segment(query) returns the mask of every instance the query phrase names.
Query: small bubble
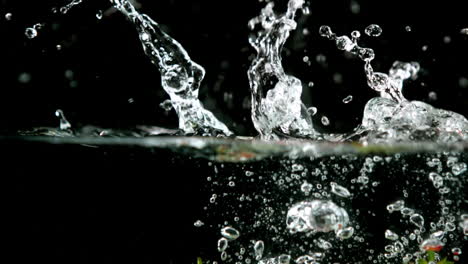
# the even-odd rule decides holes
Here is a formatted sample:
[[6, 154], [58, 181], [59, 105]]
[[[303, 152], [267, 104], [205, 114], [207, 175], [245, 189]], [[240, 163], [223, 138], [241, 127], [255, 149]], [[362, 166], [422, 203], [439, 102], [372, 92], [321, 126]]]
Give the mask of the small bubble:
[[348, 104], [349, 103], [353, 100], [353, 96], [351, 95], [349, 95], [342, 100], [344, 104]]
[[308, 83], [308, 87], [312, 88], [314, 85], [314, 83], [312, 81]]
[[464, 35], [468, 35], [468, 28], [464, 28], [460, 30], [460, 33]]
[[324, 126], [326, 126], [330, 125], [330, 121], [329, 121], [328, 117], [324, 116], [322, 116], [321, 121]]
[[372, 24], [365, 28], [365, 34], [372, 37], [377, 37], [381, 35], [382, 34], [382, 30], [380, 26], [376, 24]]
[[405, 29], [407, 32], [411, 32], [412, 30], [412, 28], [410, 26], [406, 26]]
[[430, 100], [434, 101], [437, 100], [437, 93], [436, 93], [432, 91], [430, 92], [429, 92], [428, 96]]
[[422, 48], [422, 51], [427, 51], [428, 50], [428, 46], [427, 45], [423, 45], [425, 46], [422, 46], [421, 50]]
[[25, 34], [27, 38], [32, 39], [36, 37], [37, 37], [38, 33], [36, 29], [34, 28], [28, 28], [25, 30]]
[[160, 104], [160, 107], [166, 111], [167, 112], [169, 112], [172, 108], [172, 101], [169, 99], [168, 99], [164, 101]]
[[228, 244], [229, 244], [227, 239], [223, 237], [219, 239], [217, 244], [217, 248], [219, 252], [225, 252], [226, 248], [227, 250]]
[[227, 239], [232, 240], [233, 240], [237, 239], [240, 235], [239, 231], [234, 228], [230, 226], [227, 226], [221, 229], [221, 235]]
[[5, 14], [5, 18], [7, 21], [11, 21], [12, 19], [12, 13], [7, 13]]
[[96, 12], [96, 17], [98, 20], [102, 19], [103, 15], [103, 14], [102, 10], [98, 10], [97, 14]]
[[62, 47], [59, 43], [57, 46], [56, 44], [56, 48], [59, 52], [62, 48]]

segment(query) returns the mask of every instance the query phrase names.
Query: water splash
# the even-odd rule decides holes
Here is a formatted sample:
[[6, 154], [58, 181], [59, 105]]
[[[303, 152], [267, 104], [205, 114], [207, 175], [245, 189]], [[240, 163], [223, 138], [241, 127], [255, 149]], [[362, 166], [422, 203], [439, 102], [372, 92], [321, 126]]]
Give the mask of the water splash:
[[229, 136], [233, 133], [209, 111], [204, 108], [198, 97], [199, 88], [205, 74], [205, 70], [199, 65], [191, 60], [188, 54], [182, 46], [178, 42], [162, 31], [158, 23], [145, 14], [140, 14], [128, 0], [111, 0], [114, 6], [134, 24], [138, 32], [145, 53], [150, 59], [153, 64], [157, 65], [162, 77], [162, 85], [164, 89], [170, 97], [172, 105], [179, 117], [179, 127], [185, 134], [197, 134], [206, 136], [221, 135]]
[[304, 0], [289, 0], [287, 13], [276, 15], [273, 9], [274, 5], [271, 1], [262, 10], [260, 15], [250, 20], [249, 25], [253, 30], [258, 23], [262, 28], [257, 34], [250, 37], [249, 42], [257, 50], [257, 55], [252, 64], [248, 72], [250, 84], [252, 100], [252, 119], [255, 127], [263, 139], [274, 139], [286, 136], [305, 137], [315, 137], [317, 134], [313, 127], [310, 115], [301, 100], [302, 88], [302, 83], [298, 78], [286, 74], [282, 65], [281, 52], [283, 46], [287, 40], [291, 31], [296, 28], [296, 23], [294, 20], [297, 10], [301, 8], [304, 4]]
[[[351, 34], [352, 38], [345, 36], [338, 36], [327, 26], [322, 26], [319, 31], [320, 35], [335, 42], [338, 49], [352, 53], [365, 62], [364, 69], [368, 82], [369, 87], [380, 93], [380, 97], [372, 99], [365, 106], [362, 124], [350, 138], [363, 142], [388, 143], [406, 141], [433, 141], [443, 143], [458, 141], [468, 139], [468, 120], [461, 115], [453, 112], [434, 108], [428, 104], [417, 101], [409, 101], [402, 95], [403, 81], [416, 77], [421, 66], [416, 62], [407, 63], [398, 61], [394, 62], [388, 74], [375, 72], [371, 64], [375, 57], [375, 53], [372, 49], [359, 46], [358, 42], [360, 35], [356, 30]], [[376, 25], [372, 25], [366, 28], [366, 35], [377, 36], [381, 34], [381, 29]]]

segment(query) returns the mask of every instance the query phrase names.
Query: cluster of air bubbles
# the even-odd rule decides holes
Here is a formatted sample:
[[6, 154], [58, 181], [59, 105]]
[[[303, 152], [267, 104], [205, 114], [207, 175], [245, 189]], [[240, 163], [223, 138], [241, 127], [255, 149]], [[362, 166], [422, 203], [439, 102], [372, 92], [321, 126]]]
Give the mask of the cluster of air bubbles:
[[346, 211], [331, 201], [325, 200], [314, 200], [310, 201], [305, 201], [295, 204], [288, 210], [286, 222], [287, 226], [291, 233], [302, 232], [326, 232], [335, 231], [337, 236], [342, 239], [346, 239], [352, 236], [354, 229], [351, 227], [346, 227], [349, 222], [349, 217]]

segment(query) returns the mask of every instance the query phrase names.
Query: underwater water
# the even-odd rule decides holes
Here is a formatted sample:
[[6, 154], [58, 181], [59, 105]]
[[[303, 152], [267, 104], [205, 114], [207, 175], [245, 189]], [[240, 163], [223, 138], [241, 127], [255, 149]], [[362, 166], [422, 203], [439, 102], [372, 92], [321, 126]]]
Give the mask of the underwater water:
[[[5, 172], [4, 184], [9, 200], [5, 213], [8, 224], [9, 254], [19, 263], [36, 261], [90, 263], [257, 263], [261, 264], [370, 263], [464, 263], [468, 229], [467, 176], [468, 172], [467, 65], [468, 24], [458, 21], [434, 24], [433, 15], [449, 12], [454, 20], [463, 17], [463, 7], [348, 1], [327, 4], [299, 0], [238, 3], [179, 2], [157, 3], [130, 0], [88, 1], [39, 2], [3, 1], [5, 16], [0, 28], [9, 39], [4, 44], [5, 64], [12, 66], [2, 76], [5, 86], [0, 141]], [[415, 13], [426, 14], [419, 18], [411, 15]]]

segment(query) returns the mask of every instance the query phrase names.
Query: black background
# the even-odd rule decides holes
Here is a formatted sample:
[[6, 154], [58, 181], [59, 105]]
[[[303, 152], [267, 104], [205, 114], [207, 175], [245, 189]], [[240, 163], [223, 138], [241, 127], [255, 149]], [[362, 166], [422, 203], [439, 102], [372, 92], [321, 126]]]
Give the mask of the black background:
[[[51, 13], [52, 8], [64, 5], [67, 1], [46, 1], [2, 0], [1, 14], [9, 12], [13, 14], [11, 22], [0, 17], [0, 32], [2, 40], [0, 52], [2, 69], [0, 73], [2, 102], [0, 108], [1, 128], [12, 130], [37, 126], [58, 126], [54, 113], [57, 108], [63, 109], [70, 122], [76, 127], [90, 124], [109, 128], [130, 128], [136, 125], [154, 125], [172, 128], [177, 127], [177, 118], [173, 112], [167, 113], [158, 105], [167, 98], [161, 87], [159, 72], [144, 55], [135, 31], [122, 15], [114, 13], [99, 20], [95, 16], [99, 10], [106, 11], [111, 7], [108, 1], [88, 1], [72, 9], [65, 15]], [[468, 78], [468, 36], [460, 34], [460, 30], [468, 26], [465, 1], [449, 1], [433, 3], [429, 1], [359, 1], [360, 13], [354, 14], [351, 10], [351, 1], [313, 1], [309, 3], [311, 15], [299, 17], [299, 28], [293, 33], [284, 50], [284, 64], [287, 72], [300, 78], [304, 85], [303, 100], [307, 106], [316, 106], [319, 110], [315, 118], [319, 127], [322, 114], [329, 117], [332, 125], [322, 128], [329, 132], [349, 132], [360, 122], [365, 103], [377, 94], [366, 85], [362, 61], [337, 50], [334, 44], [320, 37], [317, 32], [320, 25], [326, 24], [339, 34], [347, 34], [356, 29], [362, 32], [368, 24], [377, 23], [384, 29], [380, 38], [362, 37], [361, 45], [375, 49], [376, 57], [374, 65], [377, 71], [387, 72], [395, 60], [420, 62], [422, 70], [417, 80], [406, 83], [403, 93], [411, 100], [427, 101], [435, 106], [468, 115], [466, 78]], [[256, 1], [186, 1], [182, 0], [150, 1], [141, 0], [141, 11], [148, 14], [163, 25], [164, 29], [184, 46], [194, 61], [205, 67], [207, 74], [200, 91], [200, 97], [207, 108], [211, 110], [237, 134], [256, 135], [250, 120], [248, 70], [254, 51], [247, 42], [249, 32], [246, 21], [258, 14], [264, 4]], [[44, 23], [37, 38], [30, 40], [25, 37], [24, 29], [37, 23]], [[24, 72], [30, 74], [32, 80], [25, 84], [18, 82], [18, 77]], [[315, 59], [320, 53], [327, 58], [326, 63], [318, 63]], [[347, 95], [353, 95], [354, 101], [345, 105], [342, 101]], [[285, 0], [276, 2], [278, 10], [284, 12]], [[428, 94], [432, 91], [437, 92], [437, 100], [430, 100]], [[308, 56], [312, 62], [310, 67], [303, 62], [303, 56]], [[70, 69], [74, 76], [69, 79], [64, 75]], [[304, 37], [302, 32], [305, 27], [311, 34]], [[311, 80], [315, 84], [312, 88], [306, 87]], [[405, 30], [405, 26], [411, 26], [411, 33]], [[451, 42], [443, 42], [448, 35]], [[62, 46], [61, 50], [55, 49], [58, 44]], [[426, 52], [421, 48], [427, 44]], [[334, 80], [341, 75], [340, 82]]]
[[[185, 162], [167, 152], [131, 154], [132, 150], [85, 150], [68, 146], [21, 145], [2, 141], [2, 164], [5, 171], [3, 186], [8, 197], [3, 212], [9, 222], [4, 228], [13, 235], [6, 236], [8, 255], [15, 257], [14, 263], [26, 263], [38, 260], [57, 263], [193, 263], [199, 252], [215, 250], [215, 237], [202, 237], [194, 232], [193, 225], [209, 195], [200, 191], [206, 175], [197, 163]], [[158, 105], [167, 98], [159, 83], [159, 73], [144, 55], [134, 29], [122, 15], [115, 13], [98, 20], [95, 13], [111, 8], [107, 0], [86, 1], [63, 15], [51, 13], [51, 8], [65, 5], [67, 1], [2, 0], [0, 8], [0, 65], [0, 128], [8, 132], [40, 126], [58, 126], [54, 111], [61, 108], [75, 127], [91, 124], [111, 128], [130, 128], [136, 125], [153, 125], [177, 128], [177, 118], [174, 113], [167, 114]], [[376, 50], [375, 69], [386, 73], [394, 60], [417, 61], [423, 66], [418, 80], [407, 82], [403, 92], [408, 99], [419, 100], [468, 116], [467, 98], [468, 88], [459, 79], [468, 77], [468, 36], [460, 34], [460, 29], [468, 27], [465, 1], [448, 1], [433, 3], [429, 1], [359, 1], [360, 13], [352, 14], [350, 1], [314, 1], [309, 4], [312, 15], [299, 17], [299, 26], [286, 45], [284, 63], [286, 71], [300, 78], [304, 84], [303, 99], [307, 106], [318, 106], [317, 122], [323, 114], [329, 117], [331, 125], [321, 129], [331, 132], [350, 132], [360, 121], [365, 102], [376, 95], [366, 84], [362, 62], [337, 50], [334, 44], [317, 36], [318, 28], [324, 24], [330, 25], [337, 34], [347, 34], [356, 29], [363, 31], [368, 24], [377, 23], [384, 29], [380, 38], [363, 37], [361, 44]], [[248, 34], [247, 21], [258, 14], [264, 4], [256, 1], [141, 0], [141, 10], [163, 25], [165, 30], [185, 47], [193, 60], [205, 67], [207, 74], [200, 91], [200, 97], [206, 106], [239, 135], [257, 135], [250, 121], [249, 87], [246, 73], [254, 52], [247, 42]], [[45, 22], [36, 39], [28, 40], [24, 34], [26, 27]], [[20, 83], [17, 77], [26, 72], [32, 77], [29, 83]], [[326, 64], [314, 60], [319, 53], [327, 56]], [[351, 103], [344, 105], [341, 100], [351, 94], [355, 98]], [[439, 98], [432, 102], [427, 94], [433, 90]], [[278, 10], [284, 10], [287, 1], [277, 1]], [[302, 61], [304, 56], [311, 57], [312, 65], [308, 66]], [[12, 12], [12, 20], [8, 21], [2, 16], [8, 12]], [[333, 81], [337, 73], [342, 76], [341, 84]], [[64, 75], [67, 70], [74, 71], [71, 80]], [[311, 32], [305, 37], [300, 33], [305, 27]], [[307, 88], [307, 82], [315, 82], [314, 88]], [[451, 38], [451, 43], [443, 43], [446, 36]], [[411, 32], [404, 30], [409, 24]], [[55, 49], [60, 43], [62, 50]]]

